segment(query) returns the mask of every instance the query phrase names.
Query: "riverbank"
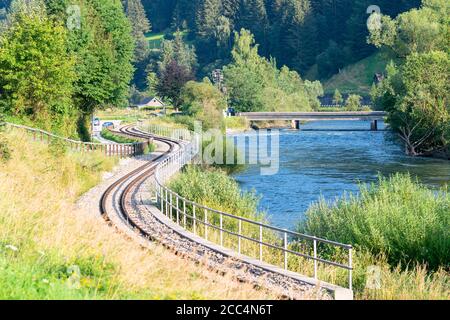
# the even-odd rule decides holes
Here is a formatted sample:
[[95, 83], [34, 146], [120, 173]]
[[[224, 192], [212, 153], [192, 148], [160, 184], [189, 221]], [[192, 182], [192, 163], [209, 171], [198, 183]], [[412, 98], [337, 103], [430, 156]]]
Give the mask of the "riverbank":
[[177, 257], [163, 247], [156, 245], [150, 250], [143, 250], [138, 244], [131, 242], [106, 224], [100, 217], [79, 211], [74, 204], [80, 195], [99, 183], [106, 172], [110, 172], [117, 165], [117, 161], [100, 153], [79, 154], [51, 147], [33, 141], [25, 135], [5, 133], [5, 137], [10, 153], [10, 160], [0, 161], [0, 239], [0, 299], [231, 299], [262, 299], [273, 298], [264, 292], [200, 268], [195, 264]]

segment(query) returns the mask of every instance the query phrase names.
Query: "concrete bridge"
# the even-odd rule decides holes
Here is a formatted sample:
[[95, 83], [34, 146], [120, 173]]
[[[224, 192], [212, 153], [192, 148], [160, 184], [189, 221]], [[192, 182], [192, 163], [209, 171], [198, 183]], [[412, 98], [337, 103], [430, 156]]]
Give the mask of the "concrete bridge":
[[371, 131], [378, 131], [378, 121], [383, 121], [387, 114], [386, 112], [378, 111], [372, 111], [370, 112], [260, 112], [238, 113], [237, 116], [244, 117], [251, 121], [291, 121], [294, 129], [300, 129], [300, 122], [303, 121], [371, 121]]

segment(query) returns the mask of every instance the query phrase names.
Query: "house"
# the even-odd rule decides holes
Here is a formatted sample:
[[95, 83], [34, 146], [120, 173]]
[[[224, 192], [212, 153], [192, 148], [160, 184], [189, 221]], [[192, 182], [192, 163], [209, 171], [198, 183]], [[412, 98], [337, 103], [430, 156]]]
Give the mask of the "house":
[[373, 80], [375, 84], [379, 84], [383, 81], [385, 77], [384, 76], [382, 73], [375, 73], [374, 78], [374, 80]]
[[147, 107], [160, 108], [164, 107], [165, 105], [159, 98], [155, 97], [150, 97], [148, 98], [144, 98], [137, 106], [138, 109], [142, 109]]

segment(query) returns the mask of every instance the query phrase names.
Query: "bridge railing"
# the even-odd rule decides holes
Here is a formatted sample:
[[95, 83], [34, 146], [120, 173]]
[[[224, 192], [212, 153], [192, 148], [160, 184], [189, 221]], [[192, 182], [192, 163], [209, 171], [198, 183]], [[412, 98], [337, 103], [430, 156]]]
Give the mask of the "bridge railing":
[[123, 144], [110, 143], [112, 144], [107, 144], [84, 142], [62, 137], [43, 130], [10, 123], [5, 123], [7, 128], [12, 129], [20, 130], [28, 134], [36, 141], [44, 142], [49, 144], [55, 141], [60, 141], [67, 147], [73, 151], [84, 153], [97, 151], [102, 153], [109, 157], [118, 157], [122, 158], [135, 156], [143, 154], [148, 143], [144, 142]]
[[[173, 153], [158, 165], [155, 176], [155, 187], [157, 203], [161, 212], [180, 226], [198, 236], [249, 257], [257, 259], [288, 271], [305, 274], [312, 274], [315, 280], [320, 280], [321, 268], [331, 266], [346, 271], [348, 288], [352, 291], [352, 273], [353, 269], [352, 254], [353, 249], [351, 245], [336, 242], [272, 226], [266, 223], [211, 208], [188, 199], [170, 189], [168, 181], [186, 165], [192, 162], [199, 150], [198, 146], [199, 136], [192, 132], [181, 134], [181, 130], [167, 128], [156, 125], [141, 125], [140, 129], [146, 132], [178, 140], [184, 142], [178, 150]], [[178, 139], [183, 136], [189, 138], [188, 140]], [[337, 255], [340, 259], [333, 260]], [[335, 254], [338, 250], [340, 254]]]

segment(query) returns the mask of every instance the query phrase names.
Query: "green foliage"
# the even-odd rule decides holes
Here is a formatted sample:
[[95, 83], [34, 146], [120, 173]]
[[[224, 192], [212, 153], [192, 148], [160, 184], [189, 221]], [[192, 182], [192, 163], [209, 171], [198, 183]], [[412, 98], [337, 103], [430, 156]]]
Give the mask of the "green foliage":
[[120, 1], [89, 0], [82, 8], [81, 16], [83, 29], [71, 31], [70, 47], [77, 56], [76, 70], [78, 77], [76, 85], [76, 100], [82, 112], [90, 114], [96, 109], [105, 105], [114, 105], [120, 107], [127, 106], [128, 88], [133, 72], [133, 68], [131, 62], [133, 58], [133, 38], [131, 34], [132, 29], [124, 12]]
[[343, 97], [342, 95], [338, 89], [336, 89], [333, 96], [333, 104], [337, 105], [341, 105], [342, 104], [344, 100], [343, 101]]
[[114, 133], [107, 129], [103, 129], [101, 133], [101, 135], [104, 139], [118, 143], [123, 144], [131, 143], [135, 143], [138, 142], [137, 140], [129, 138], [124, 137], [120, 135]]
[[176, 31], [174, 40], [167, 40], [163, 41], [161, 55], [160, 60], [158, 63], [158, 70], [159, 74], [163, 74], [166, 70], [167, 66], [174, 61], [180, 66], [187, 70], [190, 73], [194, 73], [197, 66], [197, 57], [195, 52], [195, 48], [185, 43], [183, 39], [181, 31]]
[[2, 93], [1, 103], [7, 114], [26, 120], [32, 120], [35, 125], [68, 136], [74, 136], [76, 131], [81, 138], [89, 139], [88, 126], [90, 115], [97, 109], [105, 105], [127, 106], [128, 86], [133, 72], [131, 63], [133, 56], [133, 45], [132, 30], [125, 15], [120, 1], [89, 0], [85, 1], [76, 1], [71, 5], [81, 5], [81, 28], [68, 24], [69, 14], [67, 10], [68, 1], [62, 0], [32, 1], [16, 0], [12, 3], [5, 30], [0, 37], [0, 86]]
[[76, 113], [71, 100], [74, 89], [73, 84], [76, 75], [73, 71], [74, 65], [74, 57], [67, 52], [67, 33], [64, 27], [48, 19], [45, 13], [39, 12], [31, 15], [27, 10], [24, 11], [13, 11], [8, 29], [0, 37], [0, 87], [2, 91], [1, 103], [6, 113], [24, 117], [29, 117], [46, 129], [60, 130], [69, 135], [74, 131], [73, 118]]
[[127, 17], [132, 27], [132, 34], [134, 38], [135, 42], [135, 48], [134, 57], [135, 61], [142, 61], [147, 57], [149, 48], [147, 40], [145, 34], [151, 31], [151, 26], [150, 22], [147, 17], [143, 6], [141, 0], [123, 0], [124, 5], [124, 9]]
[[378, 47], [387, 46], [393, 50], [398, 56], [404, 58], [413, 53], [423, 53], [435, 50], [446, 50], [448, 47], [448, 41], [449, 31], [448, 26], [449, 22], [448, 17], [450, 13], [450, 2], [443, 0], [430, 0], [428, 1], [423, 1], [423, 6], [419, 9], [414, 9], [401, 14], [394, 20], [388, 17], [383, 17], [381, 26], [383, 28], [372, 30], [369, 41]]
[[392, 126], [400, 135], [405, 144], [407, 153], [411, 155], [429, 155], [447, 148], [450, 142], [450, 129], [448, 124], [450, 113], [449, 95], [450, 87], [449, 73], [450, 69], [450, 58], [448, 49], [449, 21], [450, 4], [446, 1], [440, 0], [426, 0], [420, 9], [414, 9], [400, 15], [394, 20], [385, 17], [385, 24], [380, 30], [372, 32], [370, 40], [377, 46], [385, 46], [391, 49], [399, 58], [400, 68], [391, 63], [387, 69], [388, 77], [379, 86], [372, 89], [372, 97], [378, 109], [383, 109], [389, 112], [389, 120]]
[[270, 61], [258, 55], [258, 45], [256, 45], [252, 34], [248, 31], [243, 29], [239, 34], [235, 33], [235, 44], [232, 52], [233, 62], [224, 68], [224, 72], [226, 85], [229, 90], [230, 100], [231, 105], [239, 111], [271, 111], [275, 110], [298, 111], [309, 110], [319, 105], [317, 97], [323, 94], [323, 90], [319, 82], [315, 82], [303, 81], [300, 77], [297, 72], [289, 70], [286, 66], [278, 70], [274, 61]]
[[362, 105], [361, 106], [362, 97], [358, 95], [352, 94], [353, 95], [349, 95], [346, 101], [345, 108], [346, 111], [357, 111], [361, 109]]
[[402, 262], [404, 269], [412, 262], [425, 263], [431, 268], [447, 267], [450, 260], [450, 244], [448, 240], [450, 227], [450, 195], [446, 189], [436, 192], [432, 191], [415, 181], [410, 176], [396, 175], [389, 178], [380, 178], [377, 185], [361, 186], [360, 196], [349, 195], [331, 204], [327, 203], [323, 200], [310, 208], [306, 215], [306, 219], [298, 229], [303, 232], [357, 246], [358, 250], [368, 250], [374, 255], [385, 254], [392, 266]]
[[212, 128], [224, 129], [223, 111], [227, 105], [225, 97], [222, 94], [209, 80], [201, 82], [197, 82], [191, 81], [186, 84], [181, 94], [182, 106], [182, 110], [186, 115], [194, 116], [197, 120], [202, 122], [203, 128], [205, 130]]
[[194, 166], [190, 166], [174, 180], [170, 184], [170, 188], [182, 196], [192, 201], [226, 212], [230, 212], [237, 215], [253, 219], [259, 219], [261, 218], [257, 211], [258, 197], [252, 192], [246, 192], [242, 193], [237, 182], [231, 178], [221, 170], [203, 170]]
[[399, 68], [392, 64], [388, 67], [388, 77], [374, 90], [373, 94], [377, 108], [389, 111], [389, 121], [391, 125], [400, 135], [406, 146], [406, 152], [412, 155], [425, 155], [446, 147], [450, 142], [450, 129], [449, 125], [450, 113], [449, 99], [450, 85], [449, 73], [450, 67], [450, 59], [447, 53], [436, 51], [428, 53], [410, 55], [403, 66]]
[[146, 92], [149, 96], [154, 97], [157, 95], [157, 89], [159, 82], [159, 80], [156, 73], [152, 72], [148, 72], [148, 73], [146, 78], [147, 88]]
[[4, 115], [2, 111], [0, 109], [0, 160], [5, 161], [9, 160], [11, 155], [10, 152], [7, 142], [4, 136], [3, 137], [4, 129], [4, 125], [5, 127], [4, 120]]
[[260, 53], [267, 58], [274, 57], [280, 66], [285, 65], [294, 70], [303, 74], [313, 66], [317, 66], [320, 73], [320, 79], [336, 74], [344, 67], [371, 55], [377, 49], [372, 45], [367, 43], [368, 30], [367, 23], [369, 16], [366, 9], [374, 3], [381, 8], [383, 14], [393, 17], [406, 10], [419, 6], [422, 0], [379, 0], [375, 3], [365, 0], [203, 0], [144, 0], [143, 4], [153, 24], [155, 32], [171, 33], [178, 28], [186, 31], [186, 37], [195, 47], [198, 54], [200, 77], [204, 76], [214, 68], [228, 64], [231, 58], [230, 51], [234, 32], [244, 29], [249, 30], [255, 37], [256, 43], [260, 44]]
[[[100, 257], [80, 258], [68, 261], [55, 252], [30, 252], [31, 250], [16, 253], [10, 249], [5, 249], [6, 243], [0, 243], [0, 268], [2, 275], [0, 282], [0, 299], [94, 299], [105, 298], [118, 290], [118, 285], [112, 280], [114, 273], [114, 266], [106, 262]], [[71, 272], [72, 268], [76, 272]]]

